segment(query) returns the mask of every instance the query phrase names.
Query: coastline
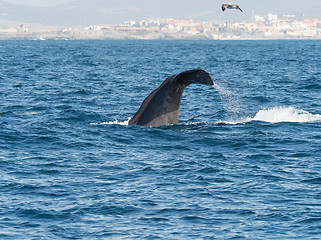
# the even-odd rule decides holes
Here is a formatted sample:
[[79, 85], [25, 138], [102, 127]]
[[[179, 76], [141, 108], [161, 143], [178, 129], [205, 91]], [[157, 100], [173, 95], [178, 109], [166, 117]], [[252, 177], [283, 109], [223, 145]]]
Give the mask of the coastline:
[[190, 34], [186, 33], [169, 31], [153, 32], [145, 32], [143, 33], [139, 31], [124, 32], [114, 31], [101, 31], [93, 30], [95, 31], [85, 30], [79, 30], [70, 32], [54, 31], [32, 32], [0, 32], [0, 40], [321, 40], [321, 36], [306, 36], [274, 35], [270, 36], [258, 35], [249, 35], [247, 34], [243, 35], [221, 34], [206, 34], [202, 33], [198, 34]]
[[277, 40], [281, 39], [298, 40], [321, 40], [321, 19], [308, 19], [285, 16], [281, 18], [272, 14], [268, 14], [265, 18], [257, 16], [250, 22], [205, 22], [192, 20], [162, 19], [157, 19], [143, 20], [138, 22], [132, 21], [128, 21], [118, 25], [108, 25], [74, 26], [70, 27], [62, 26], [48, 26], [39, 24], [23, 23], [12, 21], [6, 21], [0, 20], [0, 40], [84, 40], [88, 39], [99, 40]]

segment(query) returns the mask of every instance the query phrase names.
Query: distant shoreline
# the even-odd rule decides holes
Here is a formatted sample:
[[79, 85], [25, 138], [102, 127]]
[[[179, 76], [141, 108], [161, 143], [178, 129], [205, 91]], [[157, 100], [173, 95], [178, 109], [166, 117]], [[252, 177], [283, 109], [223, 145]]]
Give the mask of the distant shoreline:
[[279, 18], [277, 15], [269, 14], [265, 17], [255, 16], [252, 22], [229, 22], [219, 23], [205, 22], [190, 20], [164, 19], [156, 19], [144, 20], [137, 22], [131, 20], [119, 25], [107, 25], [68, 27], [35, 26], [28, 24], [17, 24], [5, 27], [0, 27], [0, 40], [84, 40], [88, 39], [97, 40], [284, 40], [321, 40], [321, 19], [310, 19], [298, 18], [294, 16], [287, 16]]
[[32, 33], [24, 34], [26, 33], [4, 34], [0, 34], [0, 40], [64, 40], [165, 40], [163, 41], [172, 40], [216, 40], [220, 41], [237, 40], [321, 40], [321, 36], [255, 36], [257, 35], [249, 36], [220, 35], [204, 34], [191, 35], [187, 34], [177, 33], [169, 32], [171, 33], [164, 32], [155, 34], [149, 33], [145, 34], [137, 33], [126, 34], [122, 33], [113, 33], [109, 32], [105, 33], [103, 32], [99, 33], [95, 32], [84, 32], [77, 34], [63, 34], [60, 32], [44, 32]]
[[176, 38], [178, 39], [173, 38], [169, 39], [165, 38], [166, 39], [154, 38], [147, 39], [145, 38], [72, 38], [68, 39], [56, 38], [55, 37], [51, 38], [33, 38], [13, 37], [9, 38], [0, 36], [0, 41], [79, 41], [90, 40], [105, 41], [103, 40], [110, 41], [269, 41], [278, 40], [291, 41], [295, 40], [299, 41], [314, 40], [321, 40], [321, 37], [310, 37], [288, 38], [280, 38], [276, 37], [272, 38], [234, 38], [236, 39], [231, 38], [209, 39], [199, 38]]

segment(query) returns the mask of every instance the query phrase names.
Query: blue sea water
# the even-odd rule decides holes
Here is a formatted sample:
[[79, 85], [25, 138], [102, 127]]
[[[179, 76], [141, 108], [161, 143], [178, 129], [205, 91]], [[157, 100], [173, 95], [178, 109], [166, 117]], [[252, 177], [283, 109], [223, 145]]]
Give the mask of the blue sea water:
[[[0, 41], [0, 239], [321, 239], [321, 41]], [[171, 75], [194, 68], [202, 68], [211, 74], [215, 83], [214, 87], [194, 84], [184, 89], [179, 124], [159, 127], [128, 126], [127, 122], [135, 113], [146, 96]]]

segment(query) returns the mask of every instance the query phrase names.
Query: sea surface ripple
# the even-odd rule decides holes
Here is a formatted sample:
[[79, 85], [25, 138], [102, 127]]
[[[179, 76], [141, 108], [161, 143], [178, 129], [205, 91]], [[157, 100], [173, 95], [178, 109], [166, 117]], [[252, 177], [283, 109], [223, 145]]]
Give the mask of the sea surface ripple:
[[[0, 41], [0, 239], [321, 239], [321, 41], [66, 41], [16, 41]], [[170, 75], [194, 68], [202, 68], [211, 74], [216, 84], [212, 87], [194, 84], [185, 89], [182, 101], [179, 124], [159, 127], [127, 126], [128, 121], [138, 109], [145, 97]]]

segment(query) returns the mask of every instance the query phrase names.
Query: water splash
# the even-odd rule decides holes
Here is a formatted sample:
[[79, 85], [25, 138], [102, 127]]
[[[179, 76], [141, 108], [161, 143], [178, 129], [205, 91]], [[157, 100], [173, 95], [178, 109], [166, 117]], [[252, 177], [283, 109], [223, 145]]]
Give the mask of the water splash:
[[321, 115], [317, 114], [312, 114], [304, 110], [293, 108], [295, 107], [275, 107], [273, 108], [261, 110], [250, 120], [253, 121], [263, 121], [272, 123], [287, 122], [296, 122], [301, 123], [312, 122], [316, 122], [321, 121]]
[[223, 87], [216, 83], [214, 83], [212, 87], [216, 89], [216, 91], [217, 89], [219, 93], [222, 98], [228, 100], [232, 98], [232, 94], [231, 91]]
[[[219, 121], [216, 123], [235, 124], [242, 124], [254, 121], [260, 121], [273, 123], [286, 122], [296, 122], [300, 123], [315, 122], [321, 121], [321, 115], [317, 114], [312, 114], [304, 110], [294, 108], [293, 106], [287, 107], [275, 107], [267, 109], [263, 109], [256, 113], [254, 117], [242, 117], [243, 114], [241, 110], [241, 103], [239, 99], [236, 99], [234, 94], [229, 90], [223, 87], [216, 83], [212, 86], [218, 91], [222, 99], [225, 100], [224, 106], [227, 113], [227, 118], [232, 120], [226, 121]], [[236, 117], [239, 120], [235, 120]]]
[[243, 124], [255, 121], [260, 121], [272, 123], [289, 122], [303, 123], [314, 122], [320, 122], [321, 120], [321, 115], [319, 114], [312, 114], [304, 110], [293, 108], [295, 107], [289, 106], [291, 107], [275, 107], [267, 109], [260, 110], [260, 111], [256, 113], [254, 117], [247, 117], [247, 118], [236, 121], [219, 121], [216, 123], [233, 124]]
[[211, 86], [216, 89], [219, 93], [221, 97], [224, 101], [224, 107], [228, 118], [231, 119], [239, 118], [244, 115], [243, 111], [242, 110], [242, 104], [240, 100], [240, 99], [235, 98], [235, 93], [234, 95], [231, 91], [216, 83], [213, 84], [215, 85]]

